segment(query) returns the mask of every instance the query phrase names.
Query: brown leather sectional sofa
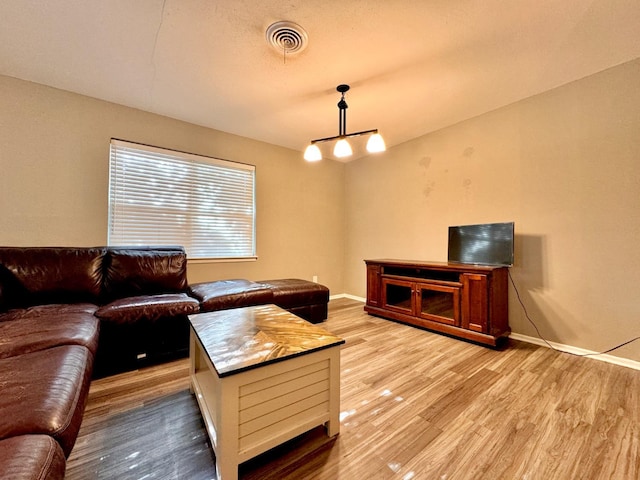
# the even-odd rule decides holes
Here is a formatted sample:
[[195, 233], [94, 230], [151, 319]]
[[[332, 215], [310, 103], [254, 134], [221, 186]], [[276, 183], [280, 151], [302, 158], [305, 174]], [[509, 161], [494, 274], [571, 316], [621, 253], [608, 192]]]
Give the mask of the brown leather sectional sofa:
[[189, 338], [188, 315], [196, 312], [270, 303], [275, 303], [314, 323], [327, 318], [328, 289], [321, 285], [296, 279], [284, 279], [256, 282], [241, 279], [216, 281], [189, 286], [186, 275], [187, 257], [182, 247], [0, 247], [0, 478], [31, 479], [64, 479], [65, 464], [78, 434], [92, 377], [106, 375], [187, 355]]

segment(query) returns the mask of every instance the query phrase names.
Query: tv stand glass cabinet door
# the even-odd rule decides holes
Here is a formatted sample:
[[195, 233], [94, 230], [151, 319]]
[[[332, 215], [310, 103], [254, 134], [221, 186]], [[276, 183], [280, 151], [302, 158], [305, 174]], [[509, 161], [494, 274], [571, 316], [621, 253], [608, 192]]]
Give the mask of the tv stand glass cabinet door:
[[418, 282], [387, 277], [382, 279], [382, 303], [384, 308], [406, 314], [415, 316], [450, 325], [460, 326], [460, 286], [441, 285], [427, 282]]
[[460, 326], [460, 287], [456, 286], [450, 286], [425, 283], [416, 283], [417, 308], [418, 306], [417, 314], [419, 317], [428, 319], [449, 325]]

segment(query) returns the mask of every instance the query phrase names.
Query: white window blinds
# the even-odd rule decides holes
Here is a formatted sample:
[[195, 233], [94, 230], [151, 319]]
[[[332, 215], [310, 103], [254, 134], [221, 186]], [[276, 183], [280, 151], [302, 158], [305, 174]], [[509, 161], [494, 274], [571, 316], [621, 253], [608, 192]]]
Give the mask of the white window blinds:
[[255, 166], [237, 163], [116, 140], [112, 140], [110, 147], [109, 214], [108, 245], [181, 245], [185, 247], [189, 258], [234, 259], [255, 258]]

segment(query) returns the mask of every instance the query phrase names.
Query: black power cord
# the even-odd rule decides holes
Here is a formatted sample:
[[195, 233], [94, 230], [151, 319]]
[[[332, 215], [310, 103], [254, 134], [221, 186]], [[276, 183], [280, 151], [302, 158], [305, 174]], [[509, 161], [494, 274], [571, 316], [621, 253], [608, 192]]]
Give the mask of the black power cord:
[[536, 331], [539, 338], [551, 349], [555, 351], [581, 357], [595, 356], [609, 353], [631, 343], [640, 339], [640, 335], [605, 351], [592, 353], [580, 354], [569, 352], [556, 348], [548, 341], [543, 337], [534, 321], [530, 317], [526, 308], [521, 298], [517, 287], [509, 269], [508, 271], [508, 276], [516, 294], [518, 300], [522, 308], [526, 318]]

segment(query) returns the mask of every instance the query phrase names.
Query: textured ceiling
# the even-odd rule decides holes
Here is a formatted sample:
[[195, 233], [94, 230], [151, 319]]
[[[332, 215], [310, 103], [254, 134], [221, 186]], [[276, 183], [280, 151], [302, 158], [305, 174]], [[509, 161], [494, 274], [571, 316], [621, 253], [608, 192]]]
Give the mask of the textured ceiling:
[[[0, 74], [40, 83], [302, 151], [310, 139], [338, 134], [337, 84], [349, 83], [347, 132], [378, 128], [391, 146], [619, 64], [640, 57], [640, 0], [333, 0], [313, 1], [291, 0], [0, 0]], [[282, 19], [298, 23], [308, 32], [309, 46], [297, 55], [286, 56], [270, 47], [265, 37], [267, 26]]]

